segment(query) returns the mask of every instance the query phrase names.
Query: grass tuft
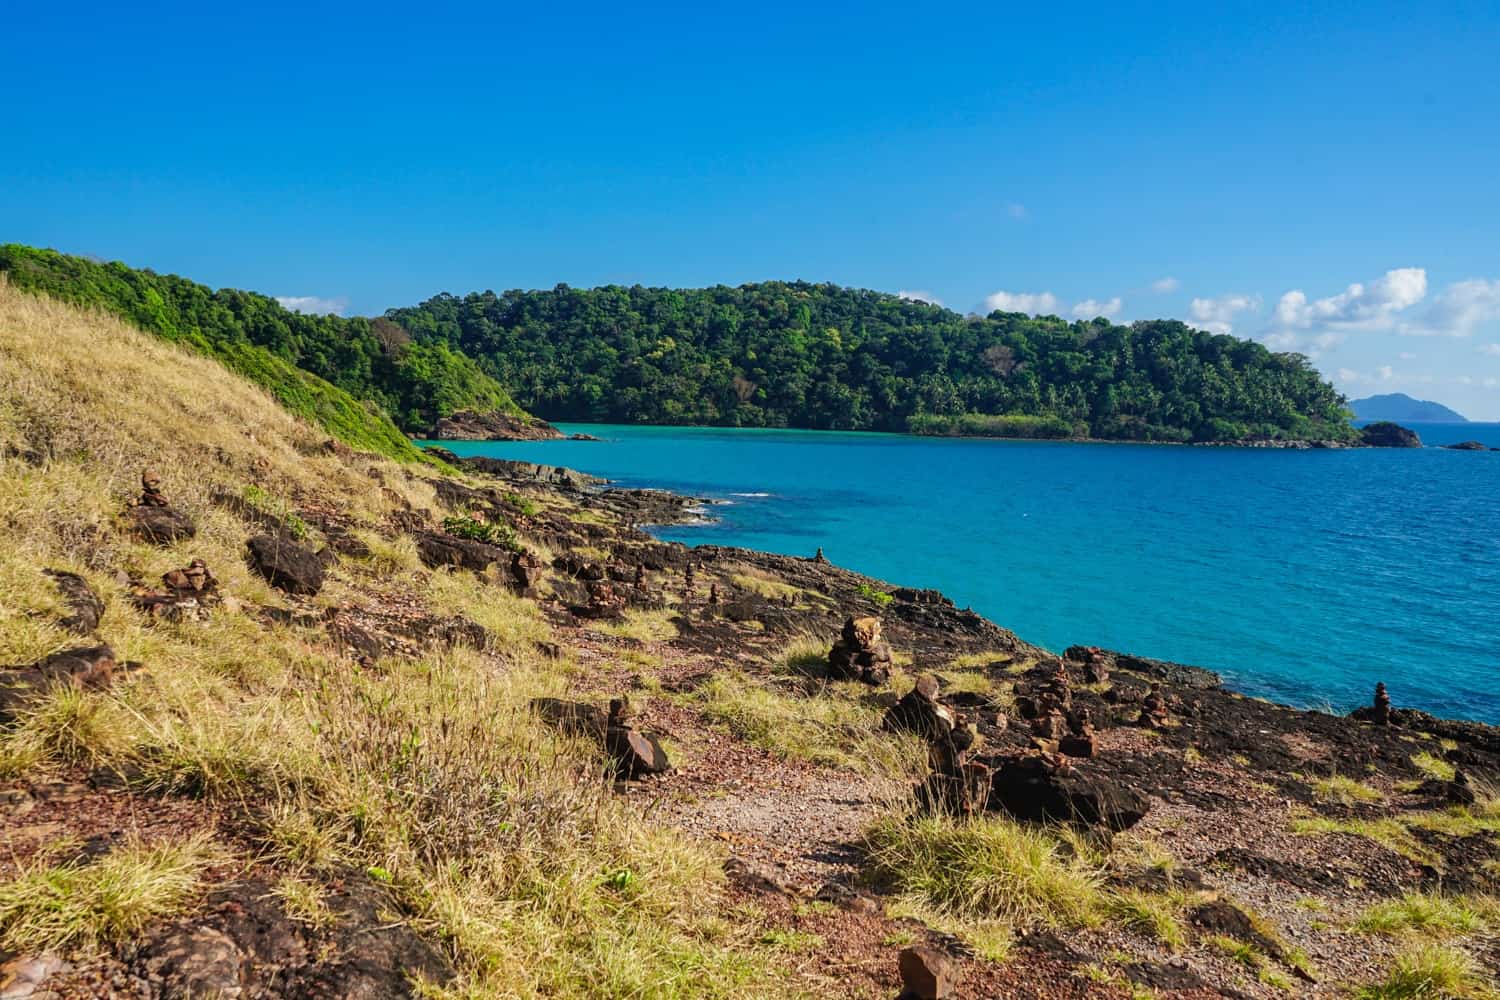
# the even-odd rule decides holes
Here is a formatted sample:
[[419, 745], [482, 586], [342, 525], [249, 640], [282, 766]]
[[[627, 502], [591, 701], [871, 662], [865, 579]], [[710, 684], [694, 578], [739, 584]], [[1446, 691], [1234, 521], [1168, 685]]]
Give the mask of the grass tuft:
[[125, 843], [92, 863], [65, 863], [57, 866], [33, 865], [0, 886], [0, 945], [7, 949], [41, 951], [130, 940], [149, 923], [178, 914], [197, 890], [202, 872], [216, 854], [207, 838], [200, 836], [176, 844], [147, 846], [137, 841]]
[[1447, 945], [1427, 943], [1417, 946], [1398, 955], [1391, 971], [1382, 982], [1361, 988], [1356, 995], [1359, 1000], [1468, 1000], [1494, 996], [1493, 992], [1485, 983], [1474, 959], [1465, 951]]
[[1006, 818], [987, 816], [966, 820], [942, 816], [887, 817], [876, 822], [866, 834], [866, 845], [873, 874], [899, 891], [950, 915], [1002, 920], [1018, 925], [1079, 926], [1096, 924], [1105, 909], [1101, 873], [1089, 863], [1064, 851], [1060, 841], [1047, 830], [1028, 828]]

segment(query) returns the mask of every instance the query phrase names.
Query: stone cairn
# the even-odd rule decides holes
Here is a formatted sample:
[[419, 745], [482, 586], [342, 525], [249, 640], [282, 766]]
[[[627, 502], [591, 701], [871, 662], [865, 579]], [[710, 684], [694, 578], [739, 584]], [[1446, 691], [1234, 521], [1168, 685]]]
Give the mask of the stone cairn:
[[217, 580], [202, 559], [194, 559], [187, 567], [170, 570], [161, 576], [162, 590], [141, 590], [135, 593], [133, 601], [138, 608], [150, 617], [176, 621], [201, 616], [206, 609], [221, 602]]
[[1167, 727], [1170, 723], [1170, 718], [1167, 702], [1159, 683], [1152, 683], [1148, 692], [1142, 702], [1142, 710], [1137, 723], [1142, 727], [1152, 729], [1161, 729]]
[[141, 475], [142, 494], [127, 514], [131, 530], [143, 540], [157, 544], [167, 544], [181, 539], [195, 537], [197, 527], [189, 517], [171, 506], [161, 490], [161, 478], [153, 469], [144, 469]]
[[829, 656], [829, 678], [836, 680], [857, 680], [873, 686], [884, 683], [890, 676], [891, 654], [889, 644], [882, 639], [880, 619], [873, 617], [851, 618], [843, 625], [840, 638], [831, 649]]
[[977, 739], [977, 734], [966, 718], [938, 702], [939, 682], [933, 675], [923, 675], [917, 679], [912, 690], [887, 711], [882, 724], [885, 731], [914, 733], [928, 741], [930, 774], [918, 785], [916, 792], [919, 804], [925, 811], [964, 815], [981, 810], [988, 793], [989, 769], [983, 765], [969, 761], [968, 756]]
[[1069, 733], [1061, 738], [1059, 745], [1060, 752], [1068, 757], [1089, 758], [1094, 756], [1096, 748], [1094, 727], [1091, 712], [1086, 706], [1081, 706], [1068, 716]]
[[524, 549], [512, 555], [510, 566], [510, 587], [519, 596], [531, 596], [535, 594], [535, 590], [542, 577], [543, 567], [541, 560], [529, 550]]
[[656, 737], [634, 727], [631, 723], [632, 713], [627, 699], [619, 697], [610, 701], [605, 733], [604, 746], [618, 776], [628, 779], [665, 772], [670, 768], [667, 756]]
[[579, 617], [596, 620], [614, 619], [622, 616], [626, 602], [624, 596], [618, 593], [607, 580], [596, 580], [588, 585], [588, 603], [577, 611]]
[[136, 506], [165, 508], [170, 506], [161, 489], [161, 476], [155, 471], [149, 468], [144, 470], [141, 475], [142, 494], [138, 501]]
[[1085, 647], [1083, 651], [1082, 664], [1085, 683], [1092, 684], [1103, 684], [1108, 682], [1110, 673], [1110, 658], [1100, 647]]
[[1384, 726], [1391, 724], [1391, 702], [1385, 684], [1377, 681], [1374, 694], [1372, 720], [1375, 724]]
[[1074, 707], [1070, 680], [1064, 660], [1059, 659], [1052, 673], [1029, 693], [1016, 699], [1017, 711], [1028, 723], [1031, 731], [1033, 748], [1045, 755], [1054, 756], [1058, 754], [1082, 758], [1093, 757], [1096, 748], [1094, 724], [1090, 710], [1085, 706]]
[[603, 748], [609, 759], [611, 773], [622, 779], [635, 779], [645, 775], [661, 773], [670, 769], [670, 762], [656, 737], [637, 728], [632, 721], [632, 711], [627, 698], [617, 697], [610, 701], [607, 713], [591, 703], [569, 701], [553, 698], [536, 698], [531, 703], [532, 708], [542, 720], [566, 735], [594, 740]]

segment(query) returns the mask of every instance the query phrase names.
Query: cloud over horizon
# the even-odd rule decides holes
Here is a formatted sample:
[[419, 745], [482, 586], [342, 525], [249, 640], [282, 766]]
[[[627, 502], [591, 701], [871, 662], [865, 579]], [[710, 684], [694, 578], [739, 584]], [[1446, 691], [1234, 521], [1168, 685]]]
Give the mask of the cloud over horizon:
[[1213, 298], [1194, 297], [1189, 304], [1189, 315], [1197, 326], [1210, 332], [1227, 335], [1233, 333], [1236, 314], [1248, 311], [1259, 311], [1261, 298], [1245, 294], [1233, 293]]
[[899, 298], [928, 304], [936, 306], [943, 306], [944, 302], [931, 292], [924, 290], [901, 290], [896, 293]]
[[285, 308], [298, 313], [313, 315], [324, 315], [329, 314], [342, 316], [348, 307], [347, 298], [327, 298], [315, 296], [275, 296], [275, 300]]
[[1275, 307], [1273, 324], [1282, 331], [1328, 327], [1355, 330], [1377, 330], [1394, 328], [1398, 314], [1425, 298], [1428, 285], [1426, 271], [1422, 268], [1400, 268], [1388, 271], [1380, 278], [1367, 284], [1351, 283], [1343, 293], [1311, 301], [1301, 289], [1293, 289], [1283, 294]]

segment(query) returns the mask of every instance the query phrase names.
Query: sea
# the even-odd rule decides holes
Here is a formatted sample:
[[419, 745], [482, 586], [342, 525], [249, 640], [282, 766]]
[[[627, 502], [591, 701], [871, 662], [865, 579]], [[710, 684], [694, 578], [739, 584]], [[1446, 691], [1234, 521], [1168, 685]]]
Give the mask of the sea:
[[1235, 690], [1293, 705], [1341, 712], [1370, 701], [1375, 682], [1386, 682], [1395, 705], [1500, 725], [1500, 452], [1452, 451], [1439, 445], [1474, 439], [1500, 449], [1500, 424], [1411, 424], [1428, 446], [1420, 449], [1293, 450], [923, 438], [897, 434], [564, 424], [564, 432], [596, 435], [601, 441], [441, 442], [460, 455], [489, 455], [571, 467], [635, 487], [656, 487], [710, 498], [705, 523], [654, 529], [662, 539], [811, 556], [819, 547], [834, 562], [897, 585], [936, 589], [1040, 646], [1059, 651], [1073, 644], [1094, 645], [1213, 669]]

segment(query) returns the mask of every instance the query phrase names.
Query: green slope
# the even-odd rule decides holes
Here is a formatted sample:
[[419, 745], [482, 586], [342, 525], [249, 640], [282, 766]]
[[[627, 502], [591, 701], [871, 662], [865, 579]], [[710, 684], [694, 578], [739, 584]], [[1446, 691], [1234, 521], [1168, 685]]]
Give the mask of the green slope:
[[1352, 434], [1342, 398], [1300, 355], [1272, 353], [1259, 343], [1198, 331], [1172, 320], [1119, 324], [999, 313], [976, 317], [878, 292], [822, 284], [771, 282], [702, 289], [618, 287], [438, 296], [418, 306], [386, 313], [420, 341], [449, 344], [475, 359], [527, 408], [549, 419], [966, 433], [973, 431], [1146, 440], [1225, 440], [1249, 438], [1349, 438]]
[[217, 359], [273, 393], [289, 410], [317, 422], [353, 446], [411, 460], [418, 454], [402, 431], [421, 434], [438, 418], [462, 409], [526, 416], [502, 387], [463, 354], [439, 342], [416, 343], [389, 320], [304, 315], [289, 311], [267, 296], [231, 289], [215, 290], [180, 277], [13, 244], [0, 245], [0, 270], [15, 287], [113, 313], [169, 340], [185, 344]]

